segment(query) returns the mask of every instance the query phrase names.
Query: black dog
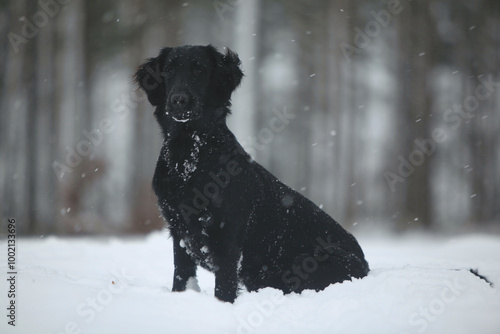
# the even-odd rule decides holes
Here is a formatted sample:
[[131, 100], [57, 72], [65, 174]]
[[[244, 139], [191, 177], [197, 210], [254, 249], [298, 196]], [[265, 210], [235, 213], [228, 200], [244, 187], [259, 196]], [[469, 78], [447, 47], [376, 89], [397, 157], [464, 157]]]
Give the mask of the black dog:
[[232, 91], [239, 85], [243, 74], [239, 67], [240, 61], [237, 55], [229, 49], [222, 55], [212, 45], [204, 46], [184, 46], [162, 49], [158, 57], [150, 59], [136, 70], [135, 80], [146, 93], [149, 101], [156, 108], [155, 115], [164, 135], [164, 141], [153, 179], [153, 186], [163, 215], [167, 221], [174, 245], [174, 274], [173, 291], [185, 291], [189, 278], [196, 278], [196, 266], [200, 265], [215, 273], [215, 296], [224, 301], [233, 302], [237, 296], [238, 285], [241, 281], [250, 292], [266, 287], [281, 289], [284, 293], [299, 292], [305, 289], [321, 290], [333, 283], [366, 276], [369, 270], [362, 251], [355, 238], [312, 202], [282, 183], [247, 154], [226, 125]]

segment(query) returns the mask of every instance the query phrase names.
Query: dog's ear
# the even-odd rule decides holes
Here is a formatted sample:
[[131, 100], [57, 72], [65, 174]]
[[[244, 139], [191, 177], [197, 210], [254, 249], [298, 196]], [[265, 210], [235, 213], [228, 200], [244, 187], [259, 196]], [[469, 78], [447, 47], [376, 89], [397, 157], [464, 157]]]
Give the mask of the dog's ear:
[[134, 76], [134, 80], [138, 85], [142, 89], [146, 92], [149, 101], [153, 106], [157, 106], [164, 102], [166, 98], [165, 84], [164, 79], [161, 75], [165, 61], [172, 48], [163, 48], [158, 56], [154, 58], [150, 58], [143, 64], [139, 66]]
[[216, 60], [216, 69], [214, 75], [215, 87], [217, 91], [216, 94], [221, 102], [228, 105], [232, 93], [239, 85], [243, 76], [243, 73], [240, 67], [241, 62], [237, 54], [228, 48], [227, 47], [224, 55], [220, 53], [211, 45], [207, 46], [211, 48]]

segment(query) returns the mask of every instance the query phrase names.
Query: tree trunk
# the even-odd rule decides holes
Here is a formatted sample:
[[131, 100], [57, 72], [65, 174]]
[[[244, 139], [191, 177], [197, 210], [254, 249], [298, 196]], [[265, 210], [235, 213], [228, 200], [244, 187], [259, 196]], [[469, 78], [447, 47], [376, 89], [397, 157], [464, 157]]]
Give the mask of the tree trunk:
[[430, 126], [431, 95], [427, 86], [427, 76], [432, 66], [434, 45], [431, 40], [436, 36], [435, 24], [430, 16], [428, 3], [407, 2], [401, 14], [403, 29], [400, 29], [401, 66], [399, 70], [402, 76], [402, 91], [400, 95], [402, 100], [402, 112], [406, 114], [405, 124], [401, 125], [408, 130], [401, 134], [406, 136], [403, 158], [413, 166], [413, 171], [406, 179], [406, 214], [402, 218], [401, 224], [428, 228], [433, 225], [432, 214], [430, 161], [433, 157], [425, 155], [414, 143], [417, 139], [430, 139], [429, 124]]

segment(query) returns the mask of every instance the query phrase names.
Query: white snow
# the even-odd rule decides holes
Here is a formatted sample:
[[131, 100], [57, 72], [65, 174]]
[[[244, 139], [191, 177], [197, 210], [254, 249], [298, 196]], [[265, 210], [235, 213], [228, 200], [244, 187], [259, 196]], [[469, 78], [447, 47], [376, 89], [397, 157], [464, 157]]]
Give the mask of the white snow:
[[[357, 333], [479, 333], [500, 334], [500, 237], [475, 235], [452, 238], [423, 236], [403, 237], [358, 237], [372, 269], [366, 278], [333, 285], [318, 293], [311, 291], [283, 296], [279, 290], [267, 288], [255, 293], [242, 292], [234, 304], [220, 302], [213, 296], [214, 280], [213, 275], [201, 269], [197, 270], [200, 291], [170, 292], [173, 276], [172, 242], [166, 232], [156, 232], [144, 238], [45, 238], [35, 239], [17, 238], [17, 316], [15, 329], [7, 324], [7, 278], [6, 240], [0, 241], [0, 290], [2, 315], [0, 323], [0, 333], [83, 333], [103, 334], [148, 333]], [[484, 281], [468, 272], [467, 268], [476, 268], [497, 285], [493, 289]], [[195, 288], [194, 279], [189, 286]]]
[[199, 286], [198, 279], [195, 277], [190, 277], [187, 282], [186, 285], [186, 289], [189, 289], [197, 292], [201, 292], [201, 290]]

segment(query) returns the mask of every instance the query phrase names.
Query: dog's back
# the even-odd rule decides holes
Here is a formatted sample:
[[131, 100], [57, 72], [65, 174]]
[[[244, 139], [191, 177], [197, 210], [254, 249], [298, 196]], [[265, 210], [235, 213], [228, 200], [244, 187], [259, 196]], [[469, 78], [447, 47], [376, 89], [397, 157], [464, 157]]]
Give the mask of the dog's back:
[[[242, 248], [241, 275], [248, 290], [256, 290], [267, 286], [277, 288], [287, 292], [299, 292], [305, 289], [321, 290], [330, 284], [366, 276], [369, 270], [368, 264], [360, 247], [355, 238], [322, 210], [307, 198], [285, 185], [255, 161], [241, 162], [242, 169], [246, 169], [251, 176], [244, 178], [247, 181], [244, 200], [252, 203], [251, 210]], [[239, 203], [231, 203], [237, 208]]]

